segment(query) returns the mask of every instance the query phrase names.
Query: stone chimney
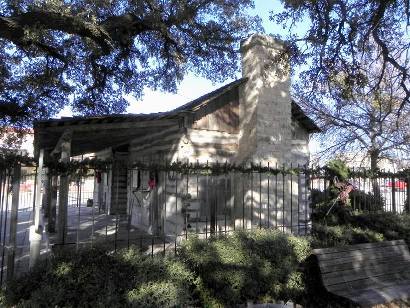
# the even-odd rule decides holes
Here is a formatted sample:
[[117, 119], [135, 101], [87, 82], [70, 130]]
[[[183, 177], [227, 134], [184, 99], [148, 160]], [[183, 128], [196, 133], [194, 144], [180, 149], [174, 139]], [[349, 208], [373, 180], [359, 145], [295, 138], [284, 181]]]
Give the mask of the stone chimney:
[[291, 158], [290, 147], [292, 134], [291, 125], [291, 108], [290, 83], [288, 61], [282, 54], [284, 43], [266, 35], [255, 34], [241, 43], [242, 65], [242, 74], [249, 79], [240, 89], [240, 124], [238, 162], [270, 162], [272, 166], [289, 163]]

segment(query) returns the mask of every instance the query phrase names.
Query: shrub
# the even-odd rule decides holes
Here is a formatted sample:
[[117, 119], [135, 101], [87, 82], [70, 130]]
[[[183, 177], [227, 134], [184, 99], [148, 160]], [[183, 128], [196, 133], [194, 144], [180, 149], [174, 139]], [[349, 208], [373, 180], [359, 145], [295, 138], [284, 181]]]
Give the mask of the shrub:
[[322, 191], [318, 189], [312, 189], [311, 192], [311, 202], [312, 208], [316, 208], [316, 207], [326, 203], [330, 202], [329, 193], [328, 188], [326, 191]]
[[403, 239], [410, 245], [410, 215], [406, 214], [398, 214], [383, 212], [381, 213], [363, 213], [351, 215], [347, 224], [341, 224], [337, 225], [333, 224], [322, 224], [317, 222], [313, 224], [312, 232], [313, 244], [314, 247], [327, 247], [367, 242], [371, 242], [383, 240], [390, 240]]
[[382, 234], [387, 240], [404, 239], [410, 245], [410, 214], [379, 213], [369, 213], [367, 214], [362, 214], [354, 216], [351, 222], [354, 226], [363, 228], [367, 228], [373, 230]]
[[353, 210], [363, 212], [363, 211], [370, 212], [377, 212], [382, 210], [384, 206], [384, 200], [380, 198], [376, 198], [373, 194], [360, 191], [351, 191], [350, 196], [349, 205], [343, 205], [334, 199], [327, 198], [328, 193], [312, 190], [312, 218], [313, 222], [331, 225], [343, 225], [351, 223], [351, 218], [353, 214]]
[[353, 209], [361, 211], [379, 211], [383, 209], [385, 205], [385, 201], [380, 197], [378, 197], [371, 193], [367, 193], [363, 191], [359, 190], [355, 190], [350, 193], [350, 203], [353, 208]]
[[63, 252], [56, 255], [48, 264], [42, 263], [29, 273], [11, 283], [4, 295], [5, 306], [38, 307], [123, 307], [127, 306], [138, 307], [171, 307], [193, 304], [191, 295], [194, 288], [194, 276], [180, 261], [170, 258], [154, 258], [143, 256], [135, 249], [123, 250], [116, 254], [110, 254], [103, 250], [95, 249], [88, 249], [75, 254]]
[[339, 181], [346, 181], [349, 177], [350, 171], [346, 164], [341, 160], [339, 159], [335, 159], [330, 161], [326, 164], [326, 170], [332, 181], [335, 176], [337, 177]]
[[349, 224], [351, 219], [352, 214], [352, 210], [350, 206], [345, 206], [340, 203], [336, 202], [337, 203], [328, 203], [322, 204], [318, 206], [312, 210], [312, 214], [311, 216], [313, 223], [316, 223], [328, 225], [340, 225]]
[[[59, 252], [47, 263], [41, 263], [29, 273], [11, 283], [7, 289], [0, 296], [0, 306], [33, 307], [179, 307], [194, 306], [219, 307], [244, 305], [248, 300], [263, 302], [270, 302], [278, 300], [298, 302], [308, 307], [319, 307], [325, 305], [340, 307], [344, 305], [324, 291], [319, 282], [318, 269], [312, 268], [308, 258], [312, 248], [320, 248], [403, 238], [410, 244], [410, 215], [398, 215], [390, 213], [363, 213], [356, 216], [350, 212], [346, 223], [337, 225], [341, 218], [325, 224], [314, 222], [311, 237], [297, 237], [266, 229], [235, 232], [231, 235], [217, 238], [203, 239], [193, 237], [184, 242], [180, 248], [176, 257], [152, 257], [143, 255], [134, 248], [120, 251], [115, 254], [108, 252], [102, 248], [90, 249], [75, 253], [65, 251]], [[336, 207], [335, 213], [346, 209]]]
[[267, 230], [262, 229], [249, 232], [237, 232], [232, 235], [207, 241], [196, 238], [191, 238], [183, 244], [179, 251], [180, 258], [199, 276], [205, 296], [200, 294], [201, 298], [211, 299], [227, 306], [234, 306], [249, 300], [269, 301], [275, 299], [289, 300], [299, 298], [304, 290], [302, 275], [298, 264], [310, 254], [310, 247], [307, 239], [285, 235], [277, 231]]
[[180, 304], [186, 302], [179, 296], [185, 297], [187, 292], [180, 292], [183, 291], [171, 282], [160, 281], [158, 282], [149, 282], [144, 285], [139, 285], [138, 288], [132, 290], [128, 292], [127, 297], [128, 301], [132, 307], [154, 307], [152, 308], [161, 307], [174, 307]]
[[404, 201], [402, 207], [403, 205], [403, 212], [406, 214], [410, 214], [410, 206], [408, 202], [408, 198], [407, 197]]
[[312, 229], [312, 247], [319, 248], [339, 246], [362, 243], [384, 241], [384, 235], [378, 232], [365, 228], [353, 227], [350, 225], [345, 225], [331, 226], [319, 224], [315, 224]]

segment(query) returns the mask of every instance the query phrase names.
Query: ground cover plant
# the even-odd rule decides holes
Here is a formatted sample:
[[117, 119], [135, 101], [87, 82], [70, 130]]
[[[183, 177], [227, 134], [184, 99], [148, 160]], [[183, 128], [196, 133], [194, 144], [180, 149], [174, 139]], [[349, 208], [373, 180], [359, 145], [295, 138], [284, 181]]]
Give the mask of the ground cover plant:
[[151, 257], [145, 256], [133, 248], [120, 251], [115, 254], [110, 253], [103, 249], [93, 248], [75, 253], [68, 251], [57, 254], [49, 262], [40, 264], [29, 273], [11, 283], [3, 293], [2, 300], [2, 306], [33, 307], [170, 307], [194, 305], [192, 297], [195, 278], [183, 263], [173, 258]]
[[176, 257], [145, 256], [133, 248], [115, 253], [110, 253], [103, 249], [94, 248], [74, 253], [68, 251], [56, 254], [49, 262], [41, 264], [29, 273], [11, 283], [2, 296], [3, 306], [31, 307], [36, 306], [65, 307], [173, 307], [190, 306], [227, 307], [245, 303], [249, 300], [254, 301], [272, 302], [277, 299], [294, 300], [302, 297], [304, 288], [301, 263], [310, 253], [309, 239], [282, 234], [273, 230], [256, 230], [247, 232], [236, 232], [232, 235], [208, 240], [193, 237], [183, 244]]
[[237, 232], [230, 236], [206, 241], [194, 238], [182, 245], [179, 255], [180, 259], [199, 276], [204, 286], [208, 289], [207, 293], [209, 297], [201, 299], [203, 304], [208, 305], [235, 306], [248, 301], [271, 302], [280, 299], [284, 301], [290, 300], [294, 301], [302, 297], [304, 288], [302, 271], [300, 266], [301, 262], [307, 258], [310, 253], [310, 245], [307, 238], [298, 237], [286, 235], [281, 232], [261, 229], [249, 232]]
[[343, 215], [344, 224], [337, 218], [315, 221], [310, 237], [298, 237], [285, 234], [275, 230], [259, 229], [248, 231], [237, 231], [230, 235], [207, 239], [190, 238], [179, 248], [177, 256], [146, 256], [133, 247], [113, 253], [101, 248], [85, 249], [75, 253], [71, 251], [60, 252], [25, 275], [14, 281], [1, 293], [1, 305], [7, 307], [184, 307], [228, 307], [244, 305], [249, 301], [262, 303], [291, 300], [307, 307], [321, 307], [331, 303], [334, 307], [343, 306], [339, 299], [333, 297], [324, 291], [320, 284], [317, 267], [310, 256], [313, 248], [338, 246], [351, 244], [404, 238], [409, 245], [410, 233], [410, 215], [400, 215], [388, 213], [356, 214], [351, 211], [341, 214], [344, 208], [335, 211], [330, 215]]

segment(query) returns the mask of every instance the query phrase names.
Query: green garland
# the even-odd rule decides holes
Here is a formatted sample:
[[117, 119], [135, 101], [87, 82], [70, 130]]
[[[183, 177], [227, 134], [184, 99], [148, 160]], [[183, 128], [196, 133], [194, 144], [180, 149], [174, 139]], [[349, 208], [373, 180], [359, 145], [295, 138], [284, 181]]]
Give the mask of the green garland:
[[55, 160], [48, 161], [45, 165], [48, 169], [50, 175], [81, 176], [85, 176], [90, 174], [90, 171], [99, 171], [104, 172], [108, 171], [112, 164], [112, 160], [103, 160], [95, 158], [86, 158], [80, 161], [74, 160], [67, 162], [62, 162]]
[[0, 170], [10, 170], [14, 168], [15, 166], [20, 165], [31, 166], [35, 167], [36, 165], [35, 159], [26, 155], [22, 155], [15, 152], [11, 150], [1, 150], [0, 153]]
[[[195, 163], [189, 162], [178, 161], [161, 164], [138, 162], [126, 167], [149, 171], [156, 171], [177, 172], [183, 174], [220, 175], [232, 172], [245, 173], [260, 173], [272, 175], [292, 175], [305, 174], [312, 177], [323, 178], [330, 178], [331, 170], [327, 167], [306, 168], [306, 166], [290, 167], [283, 166], [279, 168], [266, 165], [252, 163], [244, 164], [218, 163]], [[95, 158], [86, 158], [80, 161], [75, 160], [65, 163], [55, 160], [46, 161], [45, 166], [49, 169], [49, 173], [53, 175], [67, 175], [84, 176], [89, 174], [91, 170], [95, 171], [106, 172], [111, 168], [114, 160], [103, 160]], [[21, 155], [9, 150], [4, 150], [0, 152], [0, 170], [10, 170], [17, 165], [31, 166], [35, 167], [37, 164], [34, 158], [26, 155]], [[394, 172], [379, 170], [371, 170], [365, 169], [355, 170], [349, 169], [349, 178], [410, 178], [410, 169], [406, 169], [398, 172]]]
[[410, 177], [410, 171], [409, 169], [405, 169], [397, 172], [378, 170], [375, 171], [369, 170], [351, 171], [350, 173], [351, 177], [355, 177], [376, 178], [381, 178], [385, 177], [388, 178], [393, 177], [398, 178], [396, 177], [405, 178]]
[[[386, 171], [378, 169], [375, 170], [365, 169], [354, 170], [350, 169], [348, 175], [349, 178], [393, 178], [391, 177], [398, 178], [410, 178], [410, 169], [406, 169], [396, 172]], [[315, 177], [326, 178], [330, 177], [331, 172], [328, 167], [324, 166], [325, 167], [318, 167], [307, 169], [310, 174]]]
[[[113, 161], [109, 160], [102, 160], [94, 158], [86, 158], [80, 161], [75, 160], [65, 163], [55, 160], [50, 160], [45, 163], [45, 167], [49, 168], [49, 174], [54, 175], [68, 175], [83, 176], [88, 175], [90, 170], [97, 170], [103, 172], [107, 171], [110, 167]], [[15, 166], [19, 165], [32, 167], [36, 167], [37, 163], [35, 159], [26, 155], [21, 155], [9, 150], [0, 151], [0, 170], [6, 170], [10, 172]]]
[[296, 175], [300, 173], [309, 171], [304, 167], [294, 167], [288, 168], [284, 166], [281, 168], [274, 168], [266, 166], [262, 166], [262, 164], [241, 164], [239, 165], [227, 163], [209, 163], [203, 164], [197, 163], [176, 161], [176, 162], [161, 164], [137, 162], [130, 167], [137, 169], [148, 171], [158, 171], [177, 172], [183, 174], [221, 175], [232, 172], [247, 173], [252, 173], [254, 172], [275, 175], [281, 174], [286, 175]]

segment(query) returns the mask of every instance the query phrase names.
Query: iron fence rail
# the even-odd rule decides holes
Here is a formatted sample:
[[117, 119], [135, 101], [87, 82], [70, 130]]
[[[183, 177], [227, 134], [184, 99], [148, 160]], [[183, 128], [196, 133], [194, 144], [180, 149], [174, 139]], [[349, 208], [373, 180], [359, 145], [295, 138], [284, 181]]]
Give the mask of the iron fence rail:
[[[332, 193], [329, 188], [332, 180], [326, 173], [291, 165], [287, 172], [277, 172], [268, 165], [259, 164], [258, 168], [234, 169], [221, 168], [218, 172], [210, 172], [199, 168], [162, 170], [126, 167], [119, 173], [109, 168], [103, 172], [96, 170], [71, 178], [68, 196], [66, 235], [61, 238], [44, 228], [42, 250], [44, 258], [50, 250], [71, 247], [76, 250], [84, 246], [105, 245], [110, 249], [115, 250], [133, 245], [148, 254], [175, 253], [179, 244], [191, 235], [205, 238], [227, 234], [236, 230], [260, 228], [272, 228], [295, 234], [308, 234], [311, 227], [310, 215], [313, 193], [328, 195]], [[356, 173], [348, 180], [355, 188], [350, 201], [354, 211], [384, 211], [402, 213], [409, 210], [410, 178], [402, 174], [386, 173], [382, 175], [369, 177]], [[29, 228], [33, 221], [33, 209], [36, 187], [36, 168], [23, 166], [19, 181], [20, 189], [17, 216], [16, 241], [14, 246], [15, 260], [14, 274], [18, 275], [28, 270], [29, 262]], [[0, 284], [5, 281], [10, 243], [12, 188], [12, 170], [0, 170]], [[42, 177], [44, 216], [42, 224], [47, 225], [50, 219], [48, 192], [53, 187], [47, 186], [47, 172]], [[59, 208], [58, 188], [55, 199]]]

